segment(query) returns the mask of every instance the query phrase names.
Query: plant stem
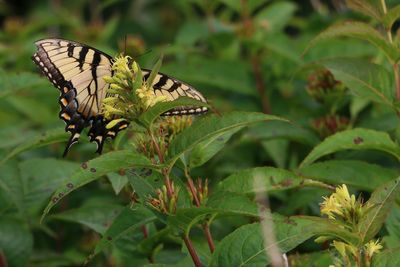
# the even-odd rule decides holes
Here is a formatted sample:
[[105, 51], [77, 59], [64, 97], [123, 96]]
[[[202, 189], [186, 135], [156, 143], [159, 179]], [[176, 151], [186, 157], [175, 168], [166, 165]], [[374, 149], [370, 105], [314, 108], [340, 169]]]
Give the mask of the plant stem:
[[[261, 65], [259, 59], [259, 55], [252, 56], [250, 61], [256, 84], [256, 88], [261, 99], [262, 109], [264, 113], [269, 114], [270, 112], [270, 105], [269, 100], [266, 94], [266, 88], [262, 72]], [[248, 0], [241, 0], [242, 14], [243, 32], [244, 36], [250, 39], [252, 38], [254, 31], [253, 27], [254, 27], [252, 19], [249, 11], [248, 4]]]
[[301, 184], [301, 186], [305, 186], [316, 187], [326, 189], [331, 191], [335, 191], [335, 187], [331, 185], [318, 181], [310, 179], [304, 179]]
[[[200, 207], [201, 204], [199, 200], [197, 195], [197, 191], [194, 185], [192, 178], [191, 179], [189, 175], [188, 180], [188, 186], [190, 190], [194, 200], [196, 206], [199, 207]], [[187, 175], [188, 177], [188, 174]]]
[[0, 248], [0, 267], [8, 267], [8, 265], [2, 250]]
[[[171, 199], [173, 196], [173, 191], [171, 181], [169, 177], [169, 175], [170, 169], [166, 168], [162, 170], [162, 172], [165, 179], [165, 183], [167, 190], [168, 195]], [[151, 129], [148, 129], [148, 132], [151, 138], [152, 143], [157, 153], [160, 163], [164, 163], [164, 157], [158, 144], [155, 139], [153, 132], [152, 133]]]
[[201, 263], [198, 257], [194, 247], [191, 241], [187, 235], [185, 235], [184, 234], [183, 239], [188, 250], [191, 256], [194, 263], [195, 267], [202, 267]]
[[[201, 204], [199, 199], [198, 198], [195, 186], [194, 185], [193, 180], [190, 175], [187, 169], [186, 167], [184, 171], [186, 176], [188, 180], [188, 186], [191, 193], [196, 206], [199, 207], [200, 207]], [[203, 227], [204, 234], [207, 240], [209, 248], [211, 253], [213, 253], [215, 249], [215, 246], [210, 229], [208, 223], [205, 223], [202, 225]]]
[[213, 253], [215, 249], [215, 246], [208, 223], [204, 223], [203, 226], [204, 233], [207, 239], [208, 245], [211, 253]]
[[150, 136], [154, 147], [156, 151], [159, 158], [160, 163], [164, 163], [164, 159], [163, 154], [162, 154], [159, 146], [155, 139], [153, 132], [152, 133], [151, 129], [148, 129], [148, 132]]
[[271, 113], [270, 112], [270, 107], [269, 100], [265, 92], [266, 90], [265, 84], [261, 69], [261, 65], [259, 59], [257, 55], [252, 58], [252, 67], [256, 83], [256, 87], [261, 99], [263, 112], [267, 114]]
[[[141, 228], [143, 234], [143, 238], [146, 239], [148, 238], [148, 231], [146, 225], [142, 225]], [[148, 260], [150, 263], [154, 263], [154, 260], [152, 256], [150, 255], [146, 258], [148, 258]]]

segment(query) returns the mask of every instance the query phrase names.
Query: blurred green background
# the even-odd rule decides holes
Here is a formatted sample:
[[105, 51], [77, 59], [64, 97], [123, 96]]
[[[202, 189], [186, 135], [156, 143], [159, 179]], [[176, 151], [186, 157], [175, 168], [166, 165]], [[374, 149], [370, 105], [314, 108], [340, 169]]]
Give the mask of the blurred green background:
[[[117, 212], [129, 202], [129, 195], [123, 188], [127, 180], [121, 174], [112, 174], [98, 182], [87, 185], [64, 200], [43, 223], [39, 225], [39, 218], [52, 193], [81, 163], [94, 157], [95, 147], [82, 136], [80, 144], [74, 146], [66, 159], [60, 158], [65, 144], [58, 142], [43, 146], [29, 146], [29, 140], [39, 140], [44, 133], [54, 133], [67, 141], [68, 135], [63, 133], [64, 124], [58, 117], [58, 92], [40, 73], [30, 58], [35, 50], [34, 42], [40, 38], [59, 37], [91, 45], [113, 56], [124, 51], [135, 59], [142, 67], [151, 68], [162, 53], [164, 60], [161, 71], [192, 85], [204, 94], [219, 113], [233, 110], [262, 111], [289, 119], [302, 127], [300, 132], [274, 133], [274, 125], [258, 125], [235, 135], [228, 145], [203, 167], [194, 172], [201, 177], [209, 177], [213, 183], [239, 169], [267, 165], [290, 169], [298, 165], [299, 161], [325, 136], [312, 126], [312, 121], [333, 113], [307, 94], [307, 78], [313, 70], [306, 63], [330, 56], [346, 56], [383, 59], [371, 45], [357, 40], [329, 40], [317, 45], [306, 54], [302, 54], [309, 41], [330, 24], [352, 18], [364, 19], [345, 8], [343, 1], [215, 0], [114, 0], [108, 1], [94, 0], [0, 1], [0, 158], [7, 161], [0, 164], [0, 253], [7, 256], [10, 266], [80, 266], [93, 249], [95, 243], [113, 218], [113, 211]], [[394, 129], [395, 114], [379, 109], [368, 108], [368, 103], [351, 99], [335, 111], [334, 116], [344, 117], [355, 125], [389, 131]], [[300, 189], [296, 191], [273, 195], [272, 207], [283, 214], [317, 214], [319, 197], [327, 193], [320, 189]], [[148, 260], [135, 252], [135, 240], [141, 238], [139, 233], [122, 242], [113, 250], [96, 257], [88, 266], [140, 266]], [[184, 256], [174, 240], [169, 240], [161, 253], [157, 254], [156, 262], [175, 263]], [[245, 221], [236, 218], [215, 224], [213, 230], [217, 239], [229, 233]], [[299, 248], [299, 252], [309, 252], [319, 248], [309, 244]], [[16, 149], [25, 151], [12, 158], [5, 158]], [[106, 146], [106, 151], [113, 147], [110, 141]], [[276, 134], [286, 138], [272, 139]]]

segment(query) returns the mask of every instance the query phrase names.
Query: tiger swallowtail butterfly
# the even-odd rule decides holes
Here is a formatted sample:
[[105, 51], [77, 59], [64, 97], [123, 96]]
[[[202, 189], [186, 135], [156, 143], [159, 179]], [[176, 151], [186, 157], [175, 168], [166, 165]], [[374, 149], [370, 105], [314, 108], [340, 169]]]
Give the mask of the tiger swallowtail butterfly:
[[[35, 42], [37, 50], [32, 59], [44, 74], [60, 92], [59, 103], [61, 108], [59, 116], [66, 124], [65, 131], [72, 133], [62, 156], [66, 156], [71, 146], [78, 141], [82, 131], [85, 127], [90, 127], [88, 134], [91, 142], [97, 142], [97, 153], [101, 154], [105, 138], [115, 138], [120, 131], [128, 127], [128, 121], [121, 121], [108, 130], [105, 126], [110, 122], [101, 115], [102, 101], [106, 97], [109, 84], [104, 81], [103, 77], [113, 75], [112, 67], [113, 61], [112, 57], [101, 51], [87, 45], [72, 41], [60, 39], [45, 39]], [[183, 96], [189, 97], [207, 103], [202, 94], [189, 85], [165, 74], [158, 73], [153, 82], [154, 95], [166, 95], [168, 102]], [[162, 114], [166, 116], [200, 114], [208, 111], [207, 107], [178, 107]], [[151, 70], [142, 69], [144, 81], [150, 76]]]

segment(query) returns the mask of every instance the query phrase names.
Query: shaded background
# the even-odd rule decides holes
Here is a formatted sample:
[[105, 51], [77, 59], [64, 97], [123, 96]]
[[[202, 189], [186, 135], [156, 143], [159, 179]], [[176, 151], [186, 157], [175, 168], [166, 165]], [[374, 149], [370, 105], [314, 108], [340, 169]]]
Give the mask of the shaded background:
[[[0, 1], [0, 157], [3, 158], [25, 141], [39, 138], [45, 131], [63, 131], [63, 122], [58, 119], [58, 92], [37, 70], [30, 58], [35, 49], [34, 40], [51, 37], [62, 37], [91, 45], [113, 56], [124, 51], [138, 61], [141, 67], [151, 68], [161, 54], [165, 55], [161, 71], [191, 84], [205, 95], [216, 109], [221, 112], [233, 110], [262, 111], [290, 119], [304, 128], [301, 138], [295, 133], [286, 133], [286, 139], [274, 139], [273, 126], [256, 126], [235, 135], [228, 145], [203, 167], [195, 172], [199, 177], [209, 177], [213, 183], [239, 169], [267, 165], [288, 168], [294, 167], [325, 135], [312, 127], [312, 121], [330, 112], [306, 93], [307, 81], [310, 70], [305, 64], [321, 58], [336, 55], [382, 59], [370, 45], [356, 40], [332, 40], [323, 42], [302, 56], [308, 41], [332, 23], [351, 18], [364, 19], [346, 9], [341, 1], [188, 0], [88, 1]], [[67, 159], [60, 159], [65, 143], [56, 143], [27, 151], [0, 165], [0, 247], [7, 256], [10, 266], [79, 266], [93, 249], [96, 242], [112, 220], [114, 213], [129, 202], [129, 194], [123, 189], [126, 181], [122, 174], [111, 174], [99, 182], [88, 185], [74, 193], [61, 203], [43, 224], [39, 224], [40, 215], [52, 192], [83, 162], [94, 157], [94, 145], [87, 142], [83, 135], [80, 144], [73, 147]], [[319, 197], [327, 193], [320, 189], [301, 189], [273, 195], [273, 208], [283, 214], [317, 214]], [[89, 266], [139, 266], [147, 262], [146, 257], [135, 251], [135, 240], [140, 240], [141, 232], [129, 239], [121, 241], [117, 247], [96, 257]], [[367, 108], [358, 114], [354, 125], [393, 131], [395, 115], [380, 111], [370, 118], [371, 110]], [[185, 256], [175, 240], [167, 240], [163, 251], [156, 255], [156, 262], [173, 263]], [[215, 223], [213, 230], [217, 240], [248, 220], [234, 218]], [[350, 120], [355, 118], [347, 104], [335, 114]], [[321, 249], [310, 243], [300, 247], [297, 252], [309, 252]], [[109, 141], [105, 150], [113, 149]]]

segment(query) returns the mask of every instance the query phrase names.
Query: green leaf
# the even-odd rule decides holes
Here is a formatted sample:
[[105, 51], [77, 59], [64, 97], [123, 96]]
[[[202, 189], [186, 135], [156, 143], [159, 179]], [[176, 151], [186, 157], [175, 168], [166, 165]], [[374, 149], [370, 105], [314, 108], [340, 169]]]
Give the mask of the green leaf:
[[110, 173], [106, 175], [111, 184], [116, 195], [118, 195], [124, 187], [128, 182], [128, 179], [126, 175], [123, 175], [119, 173]]
[[205, 163], [221, 150], [229, 140], [233, 134], [234, 134], [243, 128], [239, 127], [230, 131], [222, 133], [204, 141], [198, 144], [191, 150], [186, 153], [184, 157], [188, 159], [189, 162], [188, 167], [191, 168], [197, 167], [202, 165]]
[[291, 259], [290, 261], [293, 266], [306, 266], [321, 267], [334, 266], [334, 260], [330, 252], [326, 251], [317, 251], [319, 252], [305, 253], [297, 253], [293, 255], [291, 255]]
[[66, 141], [67, 139], [68, 134], [62, 129], [57, 129], [55, 130], [51, 130], [38, 135], [35, 137], [31, 139], [29, 139], [19, 145], [15, 148], [4, 158], [0, 161], [0, 164], [2, 164], [11, 158], [23, 152], [55, 143], [62, 142]]
[[383, 23], [384, 23], [387, 29], [392, 29], [393, 25], [400, 17], [400, 5], [397, 5], [388, 11], [385, 15], [383, 19]]
[[179, 229], [184, 232], [184, 234], [188, 235], [192, 227], [205, 219], [217, 216], [237, 215], [242, 216], [258, 217], [258, 213], [256, 204], [248, 198], [239, 194], [228, 192], [220, 192], [211, 196], [207, 203], [206, 207], [201, 207], [197, 208], [193, 207], [187, 208], [181, 208], [177, 210], [176, 214], [168, 216], [168, 225], [172, 228]]
[[396, 62], [400, 57], [400, 53], [396, 47], [385, 39], [382, 34], [369, 25], [365, 23], [359, 22], [355, 22], [351, 21], [337, 24], [330, 27], [321, 33], [310, 42], [306, 49], [304, 53], [313, 46], [314, 46], [319, 42], [323, 40], [344, 36], [358, 38], [367, 41], [375, 46], [379, 49], [383, 51], [391, 62]]
[[274, 2], [269, 5], [260, 12], [254, 17], [254, 21], [262, 25], [267, 25], [267, 30], [274, 32], [280, 32], [287, 24], [293, 16], [295, 11], [296, 11], [297, 7], [294, 3], [287, 1], [283, 1], [279, 2]]
[[[29, 121], [38, 125], [42, 125], [47, 122], [52, 121], [56, 119], [51, 109], [48, 105], [44, 105], [42, 100], [29, 97], [14, 96], [10, 96], [6, 98], [9, 104], [10, 103], [16, 111], [20, 113], [29, 120]], [[33, 109], [36, 112], [32, 112]]]
[[364, 14], [377, 20], [380, 21], [382, 20], [383, 12], [382, 7], [380, 2], [376, 0], [346, 0], [346, 3], [348, 7], [354, 10]]
[[257, 188], [257, 192], [279, 191], [297, 187], [302, 183], [303, 179], [301, 176], [297, 175], [290, 171], [285, 170], [272, 167], [257, 167], [259, 168], [254, 168], [240, 171], [236, 173], [229, 176], [222, 181], [217, 186], [218, 190], [233, 192], [244, 193], [242, 194], [254, 193], [255, 191], [253, 184], [254, 177], [257, 177], [262, 180], [265, 187], [263, 188]]
[[121, 151], [109, 152], [87, 162], [82, 163], [80, 168], [65, 182], [63, 186], [59, 187], [53, 195], [50, 202], [48, 204], [43, 213], [42, 218], [50, 211], [52, 207], [68, 194], [84, 185], [97, 179], [108, 173], [117, 171], [126, 168], [139, 167], [156, 168], [149, 159], [132, 151], [123, 150]]
[[396, 242], [396, 247], [399, 246], [400, 242], [400, 224], [398, 223], [400, 220], [400, 206], [398, 205], [394, 205], [389, 215], [385, 224], [387, 230], [391, 239]]
[[115, 218], [121, 211], [122, 207], [118, 205], [107, 203], [91, 203], [88, 205], [84, 205], [76, 209], [71, 209], [61, 213], [56, 214], [51, 216], [51, 218], [82, 224], [88, 227], [101, 234], [104, 234], [111, 223]]
[[57, 188], [61, 186], [76, 169], [79, 165], [75, 163], [64, 160], [60, 160], [51, 158], [33, 158], [20, 162], [19, 166], [23, 195], [24, 208], [32, 215], [35, 215], [41, 212], [48, 199]]
[[365, 60], [345, 58], [337, 58], [333, 59], [322, 60], [318, 62], [332, 72], [336, 79], [344, 83], [349, 90], [357, 96], [391, 107], [395, 98], [394, 95], [394, 89], [393, 80], [390, 73], [383, 67], [379, 65], [371, 63]]
[[149, 87], [152, 87], [154, 82], [154, 80], [157, 75], [158, 74], [162, 64], [163, 56], [161, 56], [157, 61], [155, 65], [153, 67], [149, 76], [149, 77], [146, 82]]
[[2, 69], [0, 72], [0, 81], [1, 87], [0, 94], [0, 98], [4, 97], [8, 95], [15, 94], [19, 91], [24, 89], [29, 88], [40, 86], [48, 86], [48, 82], [44, 79], [36, 74], [25, 72], [19, 73], [7, 72]]
[[[270, 262], [266, 255], [266, 251], [271, 247], [265, 247], [261, 227], [259, 223], [255, 223], [242, 226], [227, 236], [218, 244], [210, 262], [209, 267], [252, 266], [267, 266]], [[282, 253], [286, 253], [315, 235], [324, 234], [329, 234], [337, 236], [346, 236], [345, 238], [351, 240], [355, 239], [351, 233], [346, 233], [334, 224], [325, 219], [314, 217], [297, 216], [286, 218], [275, 214], [273, 218], [276, 241], [274, 245], [279, 247]]]
[[90, 257], [92, 257], [100, 252], [110, 245], [114, 244], [118, 239], [130, 233], [140, 227], [146, 224], [155, 220], [156, 218], [151, 211], [141, 206], [136, 206], [132, 209], [127, 206], [115, 219], [112, 224], [107, 230], [104, 234], [102, 238], [96, 246], [94, 252]]
[[284, 119], [274, 116], [261, 113], [251, 112], [232, 112], [224, 114], [221, 116], [213, 114], [214, 115], [207, 116], [195, 121], [191, 126], [179, 134], [170, 144], [168, 151], [168, 164], [173, 165], [178, 158], [184, 153], [192, 149], [200, 143], [213, 138], [218, 135], [231, 131], [236, 128], [239, 128], [258, 122], [273, 120], [280, 120], [284, 121]]
[[185, 106], [196, 107], [210, 107], [208, 104], [198, 100], [192, 98], [186, 97], [181, 97], [173, 101], [160, 102], [155, 105], [142, 114], [139, 118], [139, 121], [143, 123], [146, 127], [150, 127], [153, 123], [155, 119], [156, 119], [162, 114], [174, 108]]
[[140, 169], [136, 168], [128, 171], [127, 175], [129, 182], [133, 189], [137, 194], [143, 200], [150, 196], [155, 195], [156, 189], [162, 187], [164, 179], [161, 173], [153, 171], [149, 169]]
[[400, 161], [400, 149], [397, 144], [393, 142], [387, 133], [378, 131], [359, 128], [355, 129], [339, 132], [327, 138], [314, 148], [301, 163], [300, 168], [310, 164], [320, 158], [329, 154], [348, 149], [361, 150], [373, 149], [385, 152], [392, 155]]
[[217, 191], [212, 194], [207, 201], [206, 207], [216, 209], [220, 214], [222, 210], [222, 215], [229, 214], [241, 215], [253, 217], [258, 217], [258, 209], [256, 203], [250, 199], [250, 198], [239, 193], [229, 192], [225, 192]]
[[280, 168], [284, 168], [286, 165], [287, 160], [289, 155], [288, 156], [289, 150], [289, 141], [284, 139], [275, 139], [273, 140], [265, 140], [261, 142], [262, 147], [266, 153], [271, 159], [275, 164], [276, 166]]
[[285, 122], [281, 121], [272, 121], [265, 124], [258, 124], [250, 127], [248, 131], [246, 132], [245, 137], [251, 139], [269, 140], [278, 139], [286, 139], [304, 144], [313, 146], [319, 143], [320, 140], [315, 133], [294, 123]]
[[384, 168], [378, 165], [355, 160], [331, 160], [329, 161], [319, 162], [304, 166], [296, 172], [300, 175], [311, 179], [333, 184], [343, 184], [350, 185], [363, 190], [372, 191], [384, 183], [390, 181], [399, 176], [399, 172], [395, 170]]
[[373, 256], [372, 265], [370, 266], [375, 267], [396, 267], [400, 266], [400, 248], [395, 248], [397, 249], [385, 250], [381, 252], [380, 252]]
[[27, 266], [33, 247], [33, 239], [32, 235], [27, 228], [25, 224], [21, 221], [5, 217], [2, 216], [0, 220], [0, 253], [2, 250], [9, 267], [22, 267]]
[[399, 195], [400, 191], [400, 178], [397, 178], [381, 186], [374, 191], [366, 204], [370, 208], [366, 214], [362, 218], [358, 225], [359, 232], [362, 239], [362, 244], [365, 244], [375, 236], [381, 228], [385, 221], [396, 199]]

